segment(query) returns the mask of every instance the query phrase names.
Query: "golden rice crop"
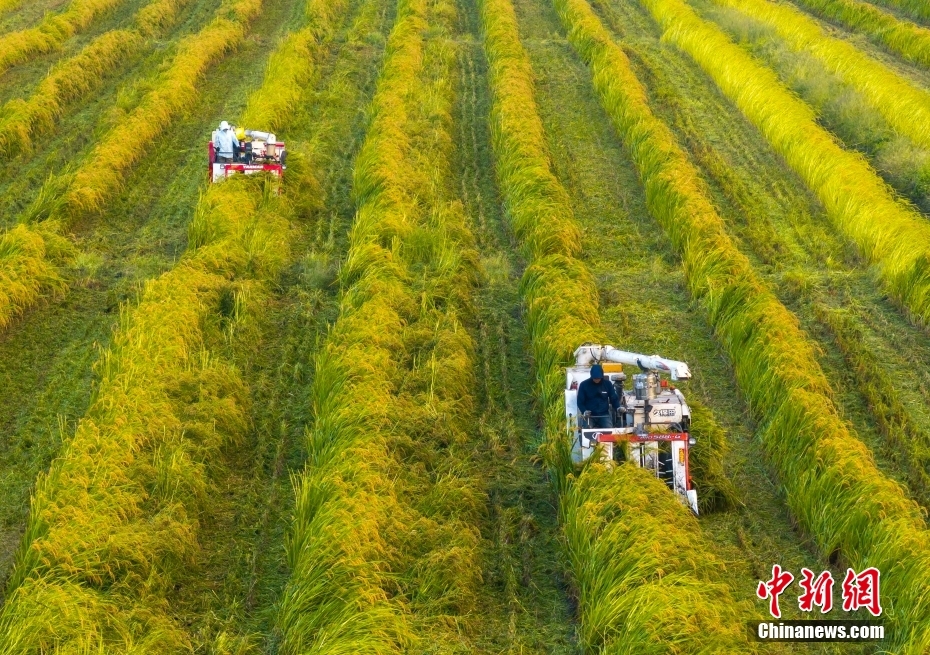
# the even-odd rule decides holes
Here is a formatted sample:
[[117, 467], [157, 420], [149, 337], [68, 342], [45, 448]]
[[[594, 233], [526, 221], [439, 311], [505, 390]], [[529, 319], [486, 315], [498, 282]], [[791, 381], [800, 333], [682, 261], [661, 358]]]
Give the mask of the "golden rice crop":
[[480, 537], [475, 526], [486, 501], [480, 488], [473, 480], [466, 464], [470, 426], [474, 424], [474, 343], [467, 327], [477, 259], [460, 203], [450, 200], [454, 50], [447, 33], [456, 13], [451, 1], [401, 0], [372, 107], [368, 132], [354, 169], [354, 193], [358, 209], [350, 234], [350, 247], [338, 277], [342, 288], [340, 314], [317, 357], [311, 399], [314, 421], [307, 435], [308, 465], [295, 482], [297, 504], [287, 548], [292, 574], [283, 595], [276, 620], [283, 653], [396, 653], [442, 626], [461, 624], [475, 611], [476, 590], [481, 581]]
[[10, 11], [19, 7], [23, 0], [0, 0], [0, 14]]
[[[560, 491], [560, 516], [579, 601], [581, 643], [586, 652], [664, 653], [667, 642], [692, 638], [697, 630], [705, 630], [717, 651], [737, 653], [749, 650], [741, 633], [727, 587], [719, 583], [720, 565], [700, 541], [698, 525], [673, 495], [653, 477], [628, 465], [611, 471], [598, 464], [587, 465], [577, 479], [572, 473], [564, 424], [563, 369], [577, 346], [600, 336], [596, 287], [588, 270], [575, 256], [580, 248], [580, 232], [563, 187], [552, 172], [541, 121], [537, 112], [531, 65], [519, 39], [516, 16], [510, 0], [483, 0], [481, 7], [493, 99], [491, 122], [497, 174], [509, 220], [529, 264], [522, 290], [526, 304], [539, 392], [547, 419], [547, 458]], [[680, 614], [686, 605], [688, 614], [702, 616], [702, 627]], [[568, 270], [581, 274], [574, 278], [564, 275]]]
[[47, 14], [39, 26], [29, 29], [0, 36], [0, 75], [13, 65], [27, 61], [35, 55], [51, 52], [60, 48], [65, 41], [79, 31], [89, 26], [94, 19], [102, 13], [120, 4], [126, 0], [72, 0], [67, 9], [61, 13]]
[[582, 605], [581, 643], [585, 653], [640, 655], [663, 655], [669, 653], [723, 653], [732, 654], [756, 652], [757, 648], [746, 640], [744, 625], [727, 585], [721, 580], [723, 564], [703, 541], [697, 520], [686, 511], [665, 485], [646, 470], [627, 464], [608, 469], [602, 464], [591, 464], [566, 492], [560, 510], [569, 559], [576, 574]]
[[[921, 511], [898, 484], [879, 473], [868, 450], [838, 415], [828, 381], [817, 363], [818, 351], [799, 328], [798, 321], [772, 294], [728, 236], [722, 220], [704, 193], [697, 173], [665, 124], [652, 115], [644, 90], [620, 47], [614, 42], [585, 0], [557, 0], [556, 4], [573, 44], [590, 66], [601, 101], [631, 153], [645, 188], [648, 207], [681, 255], [690, 293], [700, 301], [733, 363], [737, 381], [761, 427], [759, 437], [784, 486], [791, 511], [824, 556], [838, 554], [851, 568], [878, 567], [882, 572], [882, 590], [895, 610], [885, 616], [895, 652], [916, 655], [930, 649], [930, 599], [925, 592], [930, 586], [930, 536]], [[644, 0], [657, 15], [694, 15], [676, 0]], [[719, 57], [731, 56], [715, 39], [709, 45]]]
[[32, 500], [27, 528], [8, 587], [8, 596], [0, 615], [0, 653], [87, 652], [92, 649], [110, 652], [190, 652], [192, 635], [173, 616], [169, 597], [190, 563], [198, 557], [198, 515], [209, 510], [213, 491], [206, 464], [224, 448], [240, 443], [248, 428], [249, 396], [237, 370], [210, 353], [210, 345], [225, 340], [216, 319], [223, 293], [242, 293], [247, 278], [273, 278], [287, 257], [288, 227], [272, 207], [260, 207], [256, 190], [261, 180], [235, 180], [209, 190], [200, 201], [192, 229], [191, 248], [175, 269], [144, 285], [137, 305], [123, 307], [118, 334], [99, 364], [100, 383], [89, 409], [46, 475], [41, 476]]
[[306, 15], [314, 17], [301, 29], [287, 36], [270, 59], [266, 71], [266, 78], [270, 81], [250, 97], [250, 101], [240, 121], [243, 125], [263, 130], [281, 130], [289, 123], [298, 108], [301, 94], [315, 71], [314, 58], [311, 51], [331, 37], [336, 18], [345, 12], [348, 4], [347, 0], [308, 0], [305, 10]]
[[847, 41], [827, 35], [817, 22], [792, 6], [763, 0], [714, 0], [715, 4], [731, 7], [770, 27], [796, 51], [807, 51], [848, 85], [857, 90], [885, 119], [894, 130], [910, 139], [919, 146], [930, 147], [930, 93], [907, 80], [885, 65], [869, 56]]
[[863, 32], [873, 40], [884, 45], [890, 50], [909, 60], [926, 68], [930, 68], [930, 29], [905, 21], [862, 0], [798, 0], [801, 4], [825, 17], [842, 23], [853, 29]]
[[156, 36], [176, 23], [180, 10], [187, 6], [191, 0], [154, 0], [139, 11], [135, 18], [135, 22], [140, 32], [147, 37]]
[[867, 262], [874, 264], [890, 296], [900, 303], [916, 323], [930, 324], [930, 224], [912, 208], [900, 201], [861, 155], [845, 150], [838, 145], [834, 137], [818, 125], [813, 111], [781, 84], [774, 72], [758, 63], [712, 24], [701, 19], [683, 2], [644, 2], [665, 30], [666, 38], [693, 57], [750, 120], [819, 198], [838, 232], [855, 244]]
[[54, 296], [64, 292], [67, 285], [52, 262], [64, 253], [51, 253], [52, 257], [48, 256], [47, 250], [52, 247], [67, 252], [69, 249], [63, 240], [47, 230], [34, 229], [24, 225], [19, 225], [0, 235], [0, 328], [8, 326], [13, 318], [44, 296]]

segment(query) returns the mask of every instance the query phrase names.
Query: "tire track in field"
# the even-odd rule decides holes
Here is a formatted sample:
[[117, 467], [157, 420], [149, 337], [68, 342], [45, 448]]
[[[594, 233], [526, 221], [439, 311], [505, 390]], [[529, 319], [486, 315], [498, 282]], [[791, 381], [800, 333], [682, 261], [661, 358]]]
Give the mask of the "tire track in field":
[[[835, 235], [819, 204], [766, 144], [755, 130], [690, 60], [673, 48], [659, 42], [657, 28], [636, 2], [624, 0], [596, 0], [595, 4], [630, 56], [651, 96], [656, 111], [676, 134], [707, 183], [711, 195], [741, 248], [784, 304], [800, 319], [803, 327], [825, 352], [821, 363], [833, 385], [840, 411], [870, 448], [883, 472], [905, 484], [908, 478], [903, 467], [897, 463], [896, 446], [881, 433], [869, 406], [873, 404], [860, 392], [861, 382], [816, 307], [846, 308], [858, 316], [856, 324], [864, 327], [863, 313], [884, 314], [892, 329], [881, 332], [869, 331], [873, 343], [887, 344], [894, 338], [920, 344], [917, 350], [901, 352], [885, 344], [875, 353], [900, 375], [898, 385], [913, 421], [926, 429], [928, 417], [917, 409], [922, 406], [917, 397], [922, 366], [907, 364], [925, 354], [930, 341], [922, 331], [910, 324], [884, 296], [868, 269], [863, 269], [859, 258]], [[922, 497], [925, 489], [914, 489]]]
[[[700, 519], [704, 531], [720, 549], [721, 558], [727, 562], [734, 598], [752, 598], [757, 580], [768, 578], [773, 562], [795, 571], [804, 566], [819, 570], [829, 568], [795, 530], [774, 475], [763, 460], [753, 434], [755, 428], [733, 380], [733, 375], [702, 314], [690, 308], [680, 265], [658, 227], [648, 214], [638, 177], [591, 89], [590, 74], [574, 55], [548, 2], [521, 0], [516, 3], [524, 42], [531, 57], [538, 82], [538, 99], [557, 173], [572, 197], [576, 215], [585, 227], [585, 255], [599, 282], [603, 320], [611, 338], [633, 350], [654, 352], [691, 362], [696, 377], [683, 391], [707, 406], [728, 433], [732, 452], [725, 466], [746, 506], [726, 513], [706, 515]], [[813, 645], [803, 652], [833, 652]], [[784, 649], [773, 647], [773, 652], [797, 652]]]

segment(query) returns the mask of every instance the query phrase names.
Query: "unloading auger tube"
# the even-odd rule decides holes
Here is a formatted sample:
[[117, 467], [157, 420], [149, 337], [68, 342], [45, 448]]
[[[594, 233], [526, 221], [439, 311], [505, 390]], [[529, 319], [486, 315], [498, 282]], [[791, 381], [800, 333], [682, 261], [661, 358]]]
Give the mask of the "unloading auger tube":
[[687, 364], [679, 361], [666, 359], [657, 355], [649, 356], [620, 350], [608, 345], [600, 345], [586, 344], [575, 350], [576, 365], [581, 366], [607, 362], [616, 363], [632, 366], [637, 366], [643, 371], [667, 372], [673, 380], [683, 380], [690, 379], [692, 375]]
[[[683, 393], [661, 376], [668, 375], [672, 381], [692, 379], [690, 368], [684, 362], [619, 350], [610, 345], [584, 344], [575, 351], [575, 364], [566, 369], [565, 403], [568, 436], [573, 442], [573, 460], [580, 463], [598, 452], [601, 460], [609, 464], [629, 462], [653, 472], [662, 481], [697, 515], [698, 511], [697, 492], [691, 481], [689, 467], [689, 450], [697, 442], [690, 436], [691, 412]], [[621, 402], [618, 408], [611, 407], [608, 416], [580, 417], [577, 403], [579, 386], [590, 378], [591, 366], [600, 364], [604, 371], [602, 385], [613, 385]], [[624, 387], [628, 378], [623, 369], [624, 365], [636, 368], [630, 389]], [[608, 395], [605, 387], [601, 394]]]

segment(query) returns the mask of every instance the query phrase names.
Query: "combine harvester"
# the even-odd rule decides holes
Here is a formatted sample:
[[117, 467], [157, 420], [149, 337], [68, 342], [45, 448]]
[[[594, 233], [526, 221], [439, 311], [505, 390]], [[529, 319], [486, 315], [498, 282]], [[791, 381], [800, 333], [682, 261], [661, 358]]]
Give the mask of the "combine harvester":
[[[628, 462], [651, 471], [661, 480], [697, 515], [698, 511], [697, 491], [693, 487], [689, 473], [689, 448], [697, 442], [689, 433], [691, 422], [691, 411], [682, 393], [660, 375], [668, 374], [672, 381], [691, 379], [691, 371], [686, 363], [655, 356], [648, 356], [619, 350], [609, 345], [584, 344], [575, 351], [575, 364], [566, 369], [565, 403], [568, 435], [573, 441], [572, 455], [575, 462], [582, 462], [598, 452], [603, 462]], [[603, 384], [613, 384], [620, 401], [620, 407], [611, 410], [610, 421], [614, 428], [589, 427], [592, 418], [607, 418], [579, 416], [577, 398], [579, 385], [590, 377], [591, 369], [597, 363], [604, 371]], [[637, 367], [640, 372], [633, 375], [632, 389], [623, 388], [628, 376], [623, 371], [624, 365]]]
[[267, 172], [282, 180], [286, 165], [287, 154], [285, 143], [279, 142], [274, 134], [265, 132], [232, 127], [241, 146], [230, 162], [219, 162], [215, 146], [216, 132], [208, 144], [208, 172], [211, 183], [222, 181], [236, 174], [253, 174]]

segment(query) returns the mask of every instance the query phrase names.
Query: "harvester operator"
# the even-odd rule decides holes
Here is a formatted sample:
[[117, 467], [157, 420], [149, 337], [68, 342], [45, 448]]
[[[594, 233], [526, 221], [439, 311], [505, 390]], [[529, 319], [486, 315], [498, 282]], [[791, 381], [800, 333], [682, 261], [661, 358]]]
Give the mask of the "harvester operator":
[[620, 401], [616, 390], [611, 382], [605, 381], [602, 365], [596, 364], [591, 369], [589, 379], [585, 380], [579, 385], [577, 393], [577, 405], [579, 414], [585, 418], [582, 427], [608, 429], [613, 428], [613, 422], [610, 411], [611, 404], [616, 409], [620, 409]]
[[214, 145], [216, 153], [216, 161], [219, 163], [232, 163], [234, 158], [235, 152], [240, 148], [240, 143], [235, 133], [231, 128], [229, 123], [225, 120], [220, 123], [219, 130], [214, 133]]

